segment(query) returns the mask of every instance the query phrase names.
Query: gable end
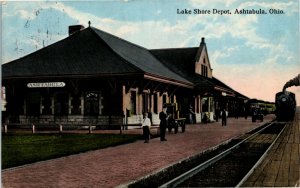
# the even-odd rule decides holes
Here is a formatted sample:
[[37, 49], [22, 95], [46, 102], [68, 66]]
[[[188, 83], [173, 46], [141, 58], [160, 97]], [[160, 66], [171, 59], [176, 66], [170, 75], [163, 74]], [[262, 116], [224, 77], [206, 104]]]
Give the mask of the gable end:
[[202, 38], [199, 48], [198, 52], [197, 53], [195, 65], [195, 73], [201, 75], [205, 77], [212, 78], [212, 70], [209, 59], [207, 50], [206, 45], [204, 38]]

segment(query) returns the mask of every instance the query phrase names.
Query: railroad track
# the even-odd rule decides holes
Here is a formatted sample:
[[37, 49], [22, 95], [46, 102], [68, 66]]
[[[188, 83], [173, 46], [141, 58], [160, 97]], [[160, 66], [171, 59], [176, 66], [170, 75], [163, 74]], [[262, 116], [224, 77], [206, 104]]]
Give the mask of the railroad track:
[[286, 123], [282, 122], [271, 122], [261, 128], [251, 132], [243, 139], [241, 139], [238, 143], [212, 158], [189, 170], [164, 184], [160, 186], [161, 188], [168, 187], [212, 187], [210, 186], [219, 187], [229, 187], [240, 186], [247, 178], [251, 174], [253, 170], [260, 162], [263, 159], [267, 152], [276, 141], [285, 128]]

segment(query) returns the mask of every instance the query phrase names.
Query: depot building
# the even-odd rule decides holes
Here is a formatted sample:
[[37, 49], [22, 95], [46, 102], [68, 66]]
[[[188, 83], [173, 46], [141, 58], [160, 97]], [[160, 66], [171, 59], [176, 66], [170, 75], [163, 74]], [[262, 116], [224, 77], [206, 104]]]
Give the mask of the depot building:
[[158, 114], [166, 103], [172, 103], [176, 105], [177, 117], [186, 117], [192, 111], [197, 123], [201, 122], [203, 115], [207, 114], [210, 120], [214, 121], [216, 109], [225, 108], [231, 115], [235, 109], [241, 107], [248, 98], [234, 90], [213, 76], [212, 70], [204, 37], [202, 38], [198, 47], [163, 49], [147, 49], [93, 27], [84, 28], [79, 25], [69, 26], [69, 36], [64, 39], [14, 61], [2, 65], [2, 84], [6, 103], [3, 112], [3, 120], [8, 120], [12, 123], [26, 124], [30, 123], [43, 124], [70, 124], [74, 125], [93, 124], [106, 127], [123, 124], [141, 124], [143, 112], [150, 112], [153, 124], [159, 124]]

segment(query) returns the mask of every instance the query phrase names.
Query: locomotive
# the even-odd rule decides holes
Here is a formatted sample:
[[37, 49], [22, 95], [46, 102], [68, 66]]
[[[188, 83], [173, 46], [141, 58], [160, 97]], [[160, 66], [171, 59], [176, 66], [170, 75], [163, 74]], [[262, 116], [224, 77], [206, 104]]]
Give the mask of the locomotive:
[[275, 112], [277, 119], [277, 120], [286, 121], [292, 120], [295, 114], [296, 109], [296, 105], [295, 94], [284, 90], [284, 91], [276, 93], [275, 102], [276, 108]]

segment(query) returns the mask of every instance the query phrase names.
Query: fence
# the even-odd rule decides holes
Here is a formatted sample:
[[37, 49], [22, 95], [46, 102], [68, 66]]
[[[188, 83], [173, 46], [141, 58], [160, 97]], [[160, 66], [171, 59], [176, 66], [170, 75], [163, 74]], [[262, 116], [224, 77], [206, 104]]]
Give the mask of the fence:
[[23, 124], [11, 123], [9, 124], [3, 124], [2, 127], [2, 131], [4, 134], [8, 134], [10, 132], [16, 132], [29, 131], [33, 134], [37, 132], [41, 133], [42, 132], [46, 132], [61, 133], [69, 131], [76, 131], [92, 133], [95, 130], [108, 130], [108, 127], [112, 130], [119, 130], [121, 135], [122, 133], [123, 126], [121, 125], [107, 125], [107, 126], [103, 125], [89, 124], [91, 125], [83, 124], [78, 124], [74, 125], [68, 124], [33, 124], [35, 123], [27, 124]]

